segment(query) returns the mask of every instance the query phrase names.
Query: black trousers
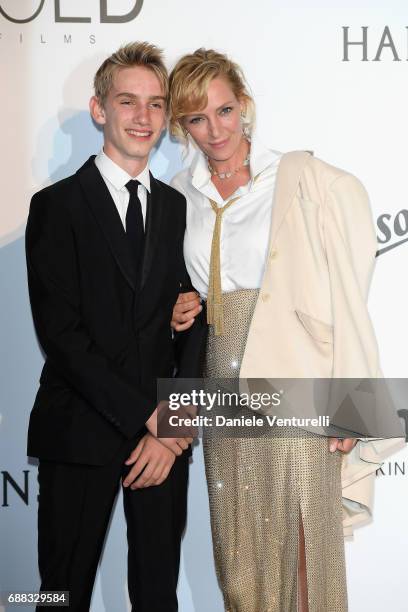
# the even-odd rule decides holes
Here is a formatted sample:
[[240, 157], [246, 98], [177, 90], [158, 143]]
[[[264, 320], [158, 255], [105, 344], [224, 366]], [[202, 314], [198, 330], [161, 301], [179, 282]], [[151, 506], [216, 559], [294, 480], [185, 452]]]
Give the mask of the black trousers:
[[[70, 592], [70, 605], [68, 609], [72, 612], [88, 612], [96, 573], [111, 512], [122, 478], [131, 469], [123, 464], [138, 442], [126, 443], [114, 462], [104, 466], [88, 466], [40, 461], [38, 474], [39, 484], [38, 537], [39, 565], [41, 579], [41, 590], [55, 591], [62, 590]], [[176, 591], [179, 567], [181, 539], [186, 520], [188, 469], [188, 455], [184, 452], [175, 462], [167, 479], [160, 485], [138, 490], [124, 489], [124, 508], [127, 525], [128, 551], [128, 589], [133, 612], [176, 612], [178, 608]], [[37, 607], [37, 611], [55, 609], [48, 607]]]

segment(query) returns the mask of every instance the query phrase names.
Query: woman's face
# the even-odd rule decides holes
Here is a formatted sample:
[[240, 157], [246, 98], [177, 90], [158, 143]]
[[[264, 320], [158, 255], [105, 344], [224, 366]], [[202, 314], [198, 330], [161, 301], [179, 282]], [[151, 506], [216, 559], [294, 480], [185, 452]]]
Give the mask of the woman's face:
[[243, 106], [236, 97], [228, 81], [221, 77], [216, 77], [209, 84], [207, 93], [208, 99], [207, 105], [203, 110], [186, 115], [182, 120], [183, 127], [187, 130], [198, 146], [211, 160], [220, 161], [227, 161], [238, 151], [242, 138], [241, 111]]

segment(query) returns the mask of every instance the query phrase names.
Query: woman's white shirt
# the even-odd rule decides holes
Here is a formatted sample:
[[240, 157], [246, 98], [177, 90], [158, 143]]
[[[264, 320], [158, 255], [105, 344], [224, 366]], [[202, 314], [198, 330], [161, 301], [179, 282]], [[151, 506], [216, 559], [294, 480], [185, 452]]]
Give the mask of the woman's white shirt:
[[205, 156], [198, 150], [190, 167], [183, 170], [173, 178], [171, 185], [185, 196], [187, 201], [187, 214], [184, 244], [184, 255], [187, 269], [193, 285], [203, 298], [207, 298], [209, 277], [211, 245], [216, 216], [210, 204], [209, 197], [221, 208], [231, 199], [240, 196], [223, 214], [220, 245], [221, 285], [223, 293], [241, 289], [253, 289], [260, 288], [266, 262], [271, 222], [271, 217], [277, 171], [282, 153], [267, 149], [255, 136], [251, 139], [250, 162], [250, 181], [244, 186], [238, 188], [234, 194], [224, 201], [213, 184]]

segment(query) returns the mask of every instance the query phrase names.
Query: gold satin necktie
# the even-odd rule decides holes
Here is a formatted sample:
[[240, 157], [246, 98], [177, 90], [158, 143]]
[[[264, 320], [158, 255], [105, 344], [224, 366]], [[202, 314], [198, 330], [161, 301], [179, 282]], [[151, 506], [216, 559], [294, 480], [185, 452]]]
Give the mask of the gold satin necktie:
[[211, 199], [209, 200], [216, 217], [212, 240], [211, 250], [208, 293], [207, 302], [207, 323], [214, 325], [214, 331], [215, 335], [222, 335], [224, 330], [223, 310], [221, 281], [220, 248], [221, 229], [222, 215], [229, 207], [239, 199], [239, 196], [230, 200], [222, 207], [218, 207], [217, 203]]

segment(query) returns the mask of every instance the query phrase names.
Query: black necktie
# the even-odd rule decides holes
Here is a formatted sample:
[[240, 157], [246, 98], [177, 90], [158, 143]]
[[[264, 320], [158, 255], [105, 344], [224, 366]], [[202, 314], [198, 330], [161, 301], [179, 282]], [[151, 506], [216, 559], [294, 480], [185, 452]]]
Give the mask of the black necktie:
[[136, 274], [139, 274], [143, 256], [144, 242], [144, 228], [141, 204], [138, 195], [138, 189], [139, 181], [135, 180], [130, 180], [126, 185], [130, 195], [126, 216], [126, 232], [134, 259]]

